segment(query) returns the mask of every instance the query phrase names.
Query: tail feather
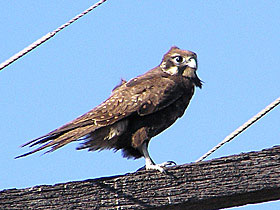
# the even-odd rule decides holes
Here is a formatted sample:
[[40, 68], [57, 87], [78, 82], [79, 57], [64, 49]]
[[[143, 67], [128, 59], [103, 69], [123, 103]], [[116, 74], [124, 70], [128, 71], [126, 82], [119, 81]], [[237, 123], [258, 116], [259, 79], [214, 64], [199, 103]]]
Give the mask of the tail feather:
[[[30, 147], [47, 142], [58, 137], [59, 137], [64, 134], [80, 128], [84, 128], [85, 127], [94, 125], [92, 119], [84, 119], [80, 122], [79, 123], [80, 119], [78, 118], [74, 120], [52, 131], [48, 133], [47, 134], [32, 140], [20, 146], [20, 147], [24, 147], [29, 145]], [[82, 118], [83, 116], [79, 117]]]
[[52, 152], [67, 144], [80, 138], [94, 131], [94, 129], [95, 125], [89, 125], [87, 126], [78, 128], [71, 130], [67, 132], [61, 132], [63, 133], [53, 135], [52, 132], [43, 136], [26, 143], [27, 144], [22, 145], [22, 147], [29, 145], [29, 147], [32, 147], [36, 145], [45, 143], [45, 144], [33, 150], [32, 151], [19, 156], [15, 157], [15, 159], [27, 156], [44, 149], [48, 147], [52, 147], [52, 148], [43, 154], [47, 153]]
[[43, 150], [43, 149], [48, 147], [52, 145], [49, 144], [54, 142], [50, 142], [48, 143], [47, 143], [41, 146], [36, 149], [35, 149], [30, 152], [26, 153], [22, 155], [20, 155], [14, 158], [16, 159], [24, 157], [32, 154], [38, 151]]
[[42, 140], [49, 139], [50, 135], [48, 134], [47, 134], [46, 135], [39, 137], [28, 142], [22, 145], [20, 145], [20, 147], [24, 147], [30, 145], [28, 146], [33, 147], [35, 145], [40, 143], [41, 141]]

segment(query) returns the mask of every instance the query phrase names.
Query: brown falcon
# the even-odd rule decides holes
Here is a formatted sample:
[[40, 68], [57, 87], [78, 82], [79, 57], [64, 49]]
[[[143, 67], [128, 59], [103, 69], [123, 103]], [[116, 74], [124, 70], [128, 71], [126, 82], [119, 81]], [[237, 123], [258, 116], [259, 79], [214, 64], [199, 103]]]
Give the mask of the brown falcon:
[[23, 157], [51, 146], [51, 149], [46, 152], [51, 152], [71, 142], [78, 140], [84, 140], [77, 149], [86, 149], [93, 151], [107, 149], [122, 150], [124, 157], [131, 158], [139, 158], [144, 156], [146, 163], [146, 169], [155, 169], [164, 172], [163, 166], [170, 165], [170, 161], [165, 163], [156, 165], [150, 157], [147, 149], [150, 139], [163, 131], [174, 123], [177, 119], [183, 115], [194, 93], [195, 86], [201, 88], [202, 84], [196, 73], [197, 67], [197, 55], [193, 52], [180, 49], [174, 46], [165, 54], [160, 65], [141, 75], [127, 82], [123, 80], [121, 84], [114, 88], [110, 97], [98, 106], [83, 115], [68, 123], [50, 132], [21, 146], [39, 146], [32, 151], [17, 157]]

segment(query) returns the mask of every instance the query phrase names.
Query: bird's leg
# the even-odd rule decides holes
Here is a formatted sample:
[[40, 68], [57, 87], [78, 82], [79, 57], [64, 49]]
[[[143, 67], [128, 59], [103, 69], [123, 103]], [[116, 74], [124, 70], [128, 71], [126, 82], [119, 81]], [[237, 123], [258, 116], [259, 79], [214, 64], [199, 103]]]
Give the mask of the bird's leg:
[[161, 172], [162, 173], [166, 172], [165, 171], [163, 167], [175, 165], [177, 164], [173, 161], [169, 161], [159, 164], [155, 164], [153, 160], [151, 158], [148, 152], [147, 146], [147, 142], [145, 142], [139, 147], [141, 148], [139, 148], [143, 155], [144, 155], [146, 166], [146, 170], [157, 170]]

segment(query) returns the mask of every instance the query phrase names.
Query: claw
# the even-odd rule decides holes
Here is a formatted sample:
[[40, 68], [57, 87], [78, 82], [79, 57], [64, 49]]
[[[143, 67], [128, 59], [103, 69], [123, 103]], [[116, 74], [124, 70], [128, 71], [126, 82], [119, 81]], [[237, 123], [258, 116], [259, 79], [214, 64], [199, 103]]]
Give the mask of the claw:
[[147, 142], [145, 142], [139, 147], [137, 148], [140, 150], [144, 157], [146, 162], [146, 170], [157, 170], [161, 172], [162, 173], [166, 173], [164, 167], [176, 165], [177, 164], [173, 161], [169, 161], [159, 164], [155, 164], [153, 160], [151, 158], [148, 152], [147, 147]]
[[160, 164], [157, 164], [164, 167], [172, 166], [175, 166], [177, 164], [173, 161], [166, 161], [168, 162], [164, 162]]
[[161, 172], [162, 173], [166, 173], [165, 169], [164, 168], [164, 167], [173, 166], [177, 164], [173, 161], [168, 161], [160, 164], [152, 164], [146, 165], [146, 170], [157, 170]]
[[161, 172], [162, 173], [166, 172], [165, 171], [163, 167], [158, 164], [156, 165], [146, 165], [146, 170], [157, 170]]

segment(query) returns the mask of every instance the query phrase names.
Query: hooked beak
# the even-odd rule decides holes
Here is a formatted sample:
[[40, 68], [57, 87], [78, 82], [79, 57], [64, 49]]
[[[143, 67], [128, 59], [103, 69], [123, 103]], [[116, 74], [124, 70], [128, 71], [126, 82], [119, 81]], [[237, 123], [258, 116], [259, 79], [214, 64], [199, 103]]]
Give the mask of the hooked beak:
[[190, 57], [188, 60], [187, 64], [186, 65], [191, 68], [196, 69], [197, 69], [197, 62], [195, 58], [194, 57]]
[[187, 68], [186, 68], [184, 72], [183, 71], [183, 76], [188, 77], [193, 81], [194, 85], [200, 88], [202, 87], [202, 83], [200, 79], [198, 77], [196, 73], [197, 67], [197, 61], [195, 57], [191, 57], [188, 59], [188, 63], [187, 61], [186, 66], [190, 68]]

